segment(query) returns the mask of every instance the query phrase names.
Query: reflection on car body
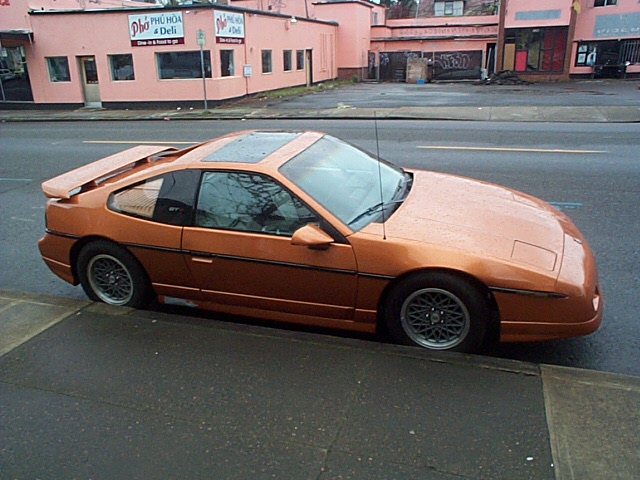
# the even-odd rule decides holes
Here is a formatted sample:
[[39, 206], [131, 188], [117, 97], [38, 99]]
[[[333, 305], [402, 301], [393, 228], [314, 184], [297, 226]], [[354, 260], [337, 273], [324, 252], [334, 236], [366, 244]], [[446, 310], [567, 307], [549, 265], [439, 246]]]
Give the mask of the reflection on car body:
[[138, 146], [45, 181], [41, 187], [47, 196], [46, 233], [38, 245], [48, 268], [68, 282], [81, 285], [92, 300], [141, 308], [151, 299], [259, 318], [367, 332], [385, 328], [397, 342], [438, 350], [474, 351], [496, 331], [502, 341], [530, 341], [589, 334], [598, 328], [603, 312], [595, 261], [586, 241], [567, 216], [540, 200], [506, 188], [461, 177], [417, 170], [404, 170], [380, 160], [340, 140], [318, 132], [245, 131], [231, 134], [182, 150], [152, 146]]

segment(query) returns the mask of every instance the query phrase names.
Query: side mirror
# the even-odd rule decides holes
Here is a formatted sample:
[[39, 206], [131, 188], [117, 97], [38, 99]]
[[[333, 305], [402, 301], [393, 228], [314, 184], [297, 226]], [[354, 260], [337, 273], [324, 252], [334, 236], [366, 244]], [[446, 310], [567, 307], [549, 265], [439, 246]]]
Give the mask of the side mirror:
[[294, 245], [306, 246], [312, 249], [322, 250], [327, 249], [334, 240], [333, 238], [316, 225], [309, 224], [300, 228], [294, 232], [291, 240], [291, 244]]

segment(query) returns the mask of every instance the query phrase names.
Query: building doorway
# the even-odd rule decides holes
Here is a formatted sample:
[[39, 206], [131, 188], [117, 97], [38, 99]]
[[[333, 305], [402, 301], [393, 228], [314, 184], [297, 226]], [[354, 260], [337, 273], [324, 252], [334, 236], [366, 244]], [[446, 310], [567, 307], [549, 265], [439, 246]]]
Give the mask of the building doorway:
[[96, 63], [94, 56], [85, 56], [81, 57], [77, 57], [82, 81], [84, 101], [86, 107], [102, 107]]
[[489, 77], [494, 73], [496, 73], [496, 43], [487, 43], [486, 48], [485, 64], [484, 67], [487, 77]]
[[0, 101], [33, 102], [33, 97], [29, 78], [24, 48], [22, 45], [12, 46], [0, 45]]
[[312, 53], [312, 49], [307, 49], [305, 52], [305, 62], [306, 78], [306, 82], [307, 88], [313, 84], [313, 72]]

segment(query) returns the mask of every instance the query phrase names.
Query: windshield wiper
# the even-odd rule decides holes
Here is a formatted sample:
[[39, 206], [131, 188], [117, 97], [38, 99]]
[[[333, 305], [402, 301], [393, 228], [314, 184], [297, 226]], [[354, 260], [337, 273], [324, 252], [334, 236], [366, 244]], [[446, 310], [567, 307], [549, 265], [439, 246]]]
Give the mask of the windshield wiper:
[[402, 203], [405, 199], [395, 199], [397, 200], [392, 200], [385, 202], [380, 202], [368, 208], [364, 211], [352, 219], [348, 224], [350, 226], [363, 218], [378, 212], [378, 211], [382, 212], [391, 206], [397, 204]]

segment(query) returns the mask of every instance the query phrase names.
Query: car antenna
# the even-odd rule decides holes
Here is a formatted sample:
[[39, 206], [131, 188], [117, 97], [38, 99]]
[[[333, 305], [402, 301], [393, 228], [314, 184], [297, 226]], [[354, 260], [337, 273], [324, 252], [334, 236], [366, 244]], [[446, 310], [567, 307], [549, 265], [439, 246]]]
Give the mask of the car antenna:
[[383, 193], [382, 178], [381, 165], [379, 143], [378, 129], [377, 122], [377, 114], [374, 109], [374, 123], [375, 127], [376, 147], [376, 153], [378, 165], [379, 186], [380, 192], [380, 201], [382, 217], [383, 240], [386, 240], [385, 213]]

